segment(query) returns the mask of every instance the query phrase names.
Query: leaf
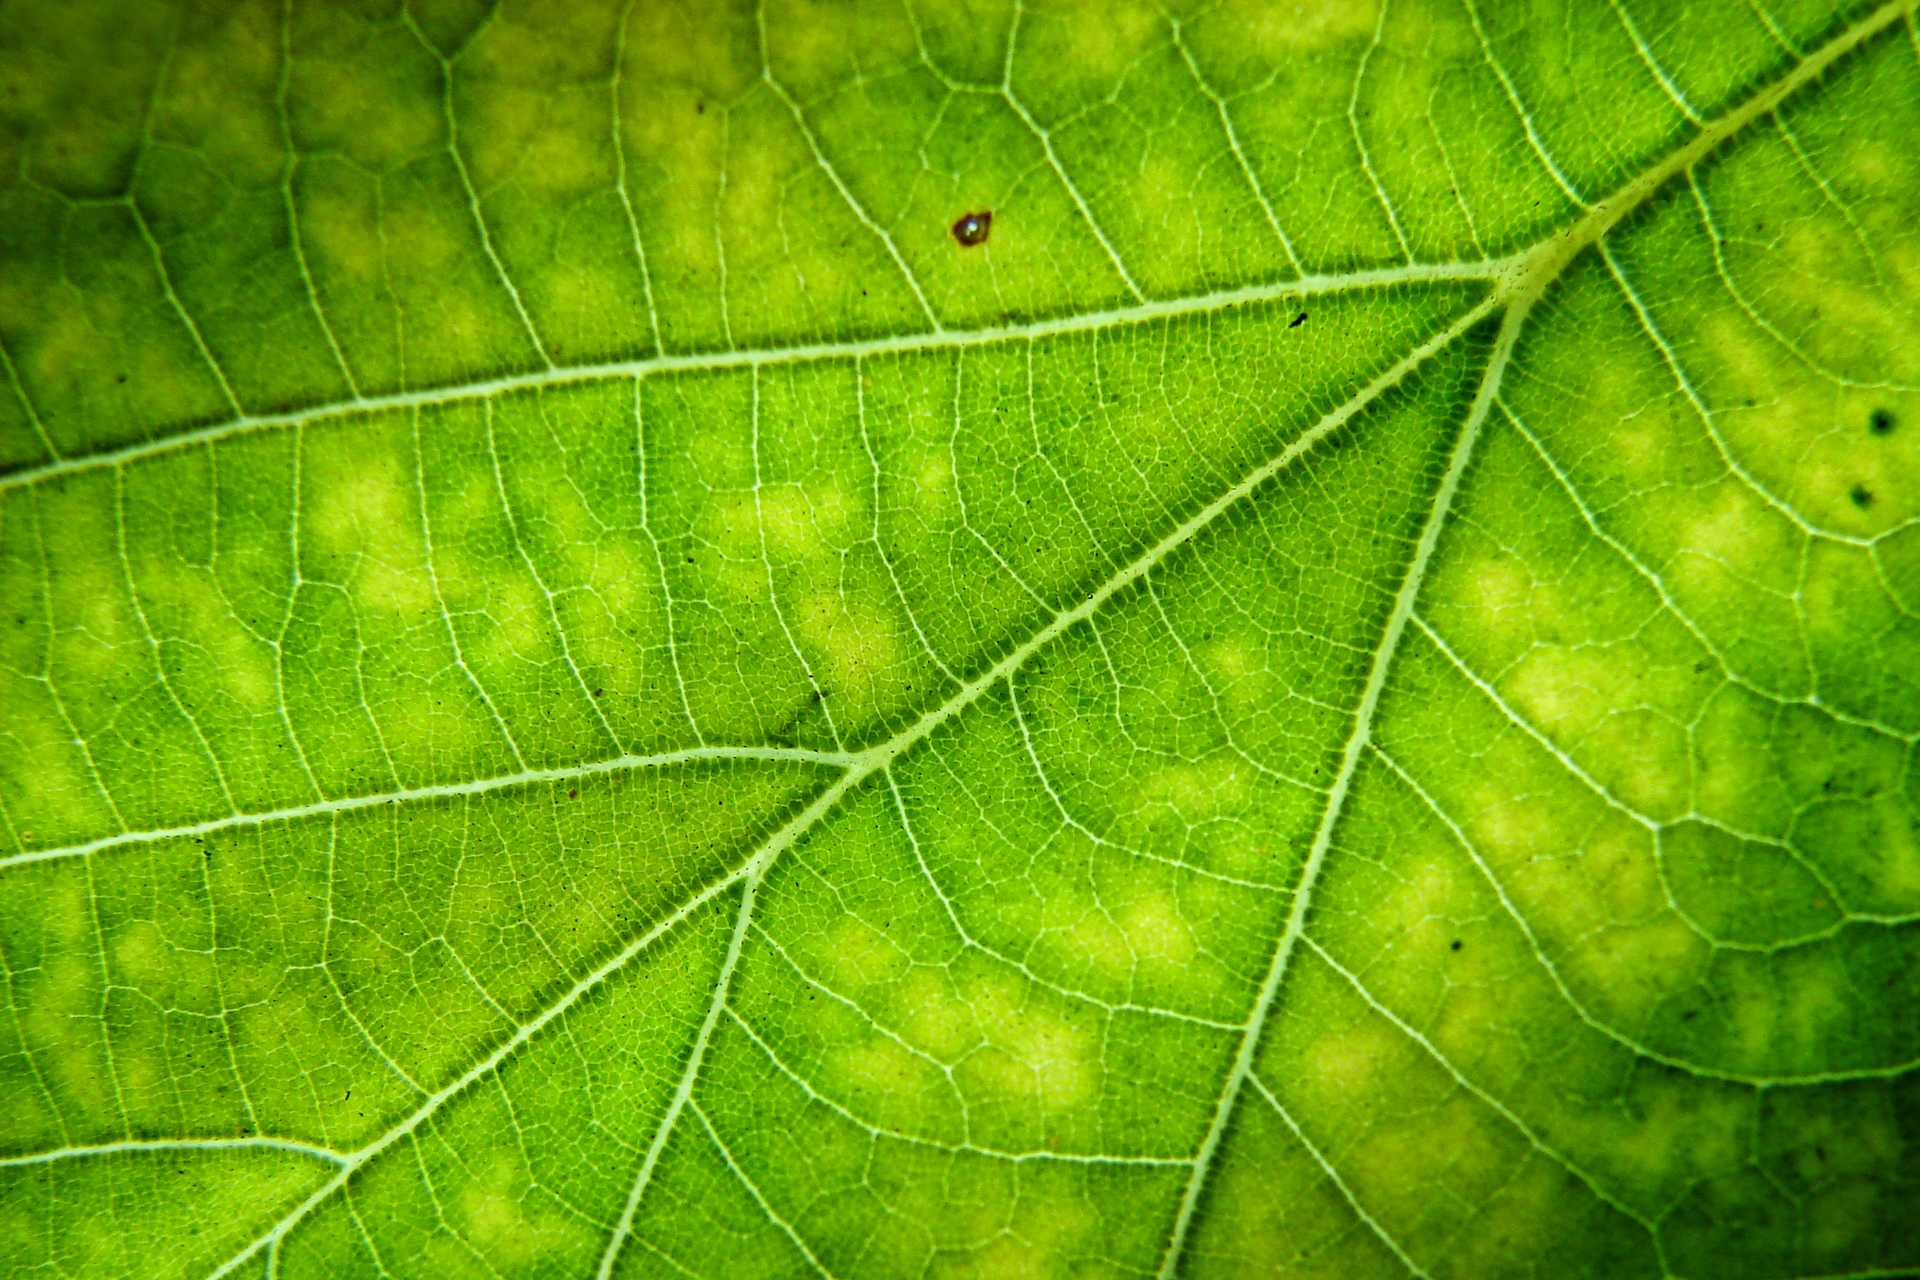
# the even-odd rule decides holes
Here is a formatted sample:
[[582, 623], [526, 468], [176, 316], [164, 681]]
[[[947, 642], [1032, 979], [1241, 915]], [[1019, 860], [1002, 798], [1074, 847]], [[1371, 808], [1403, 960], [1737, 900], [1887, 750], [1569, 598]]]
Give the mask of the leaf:
[[1920, 1274], [1920, 766], [1920, 41], [1912, 5], [1333, 3], [1287, 7], [636, 4], [14, 4], [0, 20], [0, 842], [0, 1256], [15, 1276], [1795, 1276]]

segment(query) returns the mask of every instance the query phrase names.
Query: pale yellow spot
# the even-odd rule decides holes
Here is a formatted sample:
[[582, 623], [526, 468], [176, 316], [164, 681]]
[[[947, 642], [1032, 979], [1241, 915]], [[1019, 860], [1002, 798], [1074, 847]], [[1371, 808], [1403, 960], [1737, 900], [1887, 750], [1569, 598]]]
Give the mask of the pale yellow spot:
[[[659, 565], [648, 551], [636, 544], [609, 538], [595, 543], [568, 543], [567, 554], [578, 578], [590, 586], [593, 597], [617, 620], [630, 620], [642, 606], [652, 602], [654, 587], [660, 572]], [[615, 653], [627, 653], [629, 643], [616, 632], [592, 637], [601, 641], [605, 649], [603, 660], [613, 662]]]
[[[212, 659], [211, 667], [229, 694], [244, 710], [257, 714], [272, 710], [278, 704], [276, 673], [266, 645], [244, 631], [208, 573], [170, 561], [162, 565], [142, 569], [140, 586], [143, 595], [168, 603], [181, 615], [189, 641]], [[174, 631], [160, 616], [152, 619], [155, 631], [167, 633]]]
[[833, 929], [825, 950], [836, 987], [857, 989], [892, 981], [902, 976], [910, 963], [908, 955], [882, 933], [856, 918], [847, 917]]
[[1531, 615], [1532, 579], [1521, 564], [1509, 557], [1491, 557], [1469, 567], [1464, 575], [1463, 587], [1457, 598], [1459, 604], [1471, 612], [1476, 622], [1486, 630], [1497, 633], [1505, 631], [1511, 626], [1525, 626]]
[[[512, 669], [513, 659], [536, 661], [546, 658], [551, 634], [551, 618], [547, 601], [535, 584], [524, 577], [496, 577], [479, 596], [486, 601], [487, 614], [495, 626], [475, 660], [502, 669]], [[447, 575], [447, 566], [442, 566], [443, 581]], [[452, 566], [456, 574], [460, 567]]]
[[1248, 784], [1238, 761], [1229, 755], [1219, 755], [1198, 763], [1169, 766], [1156, 771], [1142, 781], [1138, 793], [1145, 804], [1170, 806], [1186, 819], [1193, 821], [1243, 809], [1248, 802]]
[[903, 1037], [935, 1058], [951, 1062], [978, 1039], [978, 1029], [971, 1009], [954, 994], [950, 980], [943, 971], [917, 966], [905, 977], [898, 1002], [904, 1014]]
[[1261, 4], [1235, 7], [1250, 10], [1255, 15], [1246, 28], [1257, 57], [1271, 62], [1372, 34], [1378, 20], [1375, 0], [1299, 0], [1295, 3]]
[[74, 381], [76, 374], [111, 362], [106, 343], [88, 326], [84, 312], [78, 307], [56, 309], [44, 316], [12, 301], [14, 291], [10, 291], [0, 312], [11, 319], [17, 316], [30, 316], [37, 339], [21, 363], [27, 367], [28, 377], [43, 386], [65, 386]]
[[1795, 539], [1784, 517], [1768, 510], [1750, 490], [1732, 483], [1724, 483], [1707, 510], [1682, 525], [1678, 540], [1680, 549], [1705, 557], [1744, 575], [1758, 565], [1792, 564]]
[[915, 52], [915, 32], [906, 9], [865, 9], [816, 0], [778, 0], [765, 6], [770, 48], [777, 60], [777, 71], [783, 80], [791, 78], [811, 83], [821, 76], [838, 77], [859, 68], [882, 66], [912, 57]]
[[346, 276], [348, 287], [363, 288], [374, 286], [383, 278], [386, 262], [376, 207], [371, 200], [346, 192], [317, 189], [303, 195], [300, 219], [301, 231], [317, 260], [324, 262], [330, 270]]
[[[1581, 746], [1580, 756], [1593, 762], [1589, 769], [1611, 796], [1640, 813], [1662, 821], [1672, 820], [1686, 811], [1691, 774], [1686, 733], [1670, 719], [1640, 710], [1608, 716]], [[1623, 686], [1631, 679], [1627, 672], [1620, 671]]]
[[1375, 1088], [1380, 1071], [1400, 1048], [1390, 1028], [1369, 1020], [1357, 1026], [1320, 1037], [1307, 1050], [1304, 1065], [1308, 1081], [1325, 1101], [1336, 1102], [1371, 1092]]
[[797, 627], [808, 648], [824, 660], [827, 685], [832, 692], [849, 692], [877, 703], [887, 701], [904, 674], [901, 659], [902, 639], [888, 618], [875, 609], [834, 592], [820, 591], [809, 596], [797, 610]]
[[41, 900], [36, 913], [53, 938], [73, 949], [90, 938], [92, 928], [87, 898], [81, 882], [64, 877], [55, 889], [49, 890]]
[[1865, 1230], [1873, 1229], [1883, 1216], [1876, 1207], [1882, 1193], [1875, 1181], [1858, 1180], [1844, 1182], [1824, 1188], [1813, 1196], [1806, 1210], [1807, 1242], [1810, 1251], [1830, 1256], [1853, 1244]]
[[795, 555], [821, 555], [844, 543], [855, 505], [844, 489], [835, 482], [823, 482], [808, 486], [776, 486], [761, 491], [762, 515], [769, 548]]
[[[752, 26], [735, 22], [726, 10], [700, 2], [654, 3], [634, 7], [626, 35], [627, 66], [623, 70], [623, 82], [633, 90], [623, 95], [632, 127], [646, 124], [654, 104], [648, 91], [668, 87], [711, 98], [735, 96], [749, 86], [759, 69]], [[660, 121], [655, 127], [663, 134], [671, 130], [672, 121]]]
[[1550, 737], [1557, 738], [1592, 727], [1616, 702], [1619, 691], [1616, 673], [1609, 671], [1605, 657], [1590, 650], [1577, 651], [1553, 647], [1532, 650], [1510, 682], [1510, 695], [1519, 710]]
[[1186, 965], [1198, 950], [1193, 930], [1183, 917], [1172, 893], [1157, 891], [1144, 894], [1112, 915], [1098, 911], [1088, 911], [1065, 932], [1070, 953], [1091, 963], [1098, 970], [1125, 979], [1140, 965], [1178, 968]]
[[1400, 932], [1434, 926], [1437, 921], [1458, 913], [1462, 906], [1470, 907], [1470, 897], [1463, 894], [1459, 877], [1440, 860], [1436, 859], [1426, 863], [1408, 876], [1406, 886], [1381, 905], [1379, 919]]
[[1786, 1030], [1791, 1035], [1796, 1056], [1816, 1058], [1846, 1029], [1835, 1026], [1848, 1016], [1849, 1002], [1843, 974], [1836, 968], [1831, 966], [1818, 969], [1802, 968], [1786, 993], [1785, 1010]]
[[1632, 1185], [1647, 1186], [1686, 1181], [1734, 1166], [1742, 1156], [1751, 1119], [1751, 1099], [1736, 1090], [1702, 1089], [1696, 1081], [1650, 1075], [1636, 1079], [1631, 1108], [1608, 1108], [1568, 1113], [1559, 1126], [1576, 1126], [1586, 1132], [1595, 1149], [1606, 1152], [1606, 1160], [1628, 1174]]
[[[388, 212], [382, 224], [391, 261], [404, 265], [408, 272], [424, 274], [446, 265], [466, 248], [465, 228], [450, 211], [422, 204], [411, 204]], [[461, 306], [459, 299], [443, 295], [439, 300], [453, 316], [470, 309]], [[456, 318], [452, 327], [458, 332], [460, 327]]]
[[410, 512], [411, 504], [396, 466], [390, 461], [366, 459], [350, 470], [341, 481], [320, 495], [310, 516], [311, 530], [337, 552], [357, 551], [364, 541], [390, 538]]
[[1112, 1266], [1089, 1256], [1086, 1240], [1094, 1226], [1093, 1215], [1083, 1202], [1052, 1196], [1037, 1204], [1021, 1197], [1031, 1206], [1010, 1229], [967, 1257], [966, 1262], [954, 1272], [977, 1280], [1098, 1280], [1122, 1274]]
[[[1600, 1016], [1634, 1022], [1653, 1006], [1698, 979], [1711, 955], [1711, 947], [1675, 913], [1667, 910], [1646, 921], [1604, 928], [1567, 954], [1563, 963], [1592, 1001], [1603, 1006]], [[1772, 1035], [1770, 1026], [1761, 1038]]]
[[943, 453], [930, 453], [921, 463], [914, 473], [914, 503], [921, 511], [938, 515], [954, 507], [957, 490], [954, 483], [950, 459]]
[[1192, 201], [1192, 165], [1179, 163], [1164, 151], [1154, 151], [1139, 167], [1133, 183], [1134, 216], [1156, 233], [1161, 251], [1192, 241], [1196, 214]]
[[344, 474], [318, 492], [309, 519], [318, 548], [340, 554], [351, 566], [356, 602], [381, 609], [416, 616], [434, 606], [432, 583], [420, 559], [417, 516], [408, 487], [391, 458], [342, 458]]
[[555, 1213], [534, 1211], [529, 1204], [529, 1188], [514, 1193], [515, 1184], [522, 1181], [516, 1169], [504, 1160], [462, 1190], [458, 1201], [466, 1238], [496, 1268], [516, 1269], [528, 1266], [545, 1257], [579, 1248], [587, 1239], [585, 1228]]
[[1178, 904], [1171, 893], [1155, 892], [1144, 895], [1127, 907], [1121, 917], [1121, 925], [1133, 954], [1142, 960], [1174, 966], [1184, 965], [1194, 956], [1196, 945], [1193, 930], [1181, 914]]
[[147, 921], [128, 926], [114, 945], [115, 974], [118, 981], [141, 988], [150, 994], [167, 980], [171, 960], [176, 953], [155, 925]]
[[1882, 186], [1891, 175], [1893, 169], [1886, 144], [1879, 140], [1868, 137], [1855, 139], [1844, 156], [1843, 163], [1864, 187]]
[[560, 195], [601, 190], [610, 185], [617, 172], [613, 152], [605, 137], [604, 100], [597, 95], [566, 96], [556, 103], [552, 89], [544, 84], [537, 89], [517, 92], [508, 100], [495, 104], [495, 108], [541, 120], [543, 127], [529, 139], [524, 152], [502, 155], [501, 160], [512, 160], [514, 177], [535, 190]]
[[[439, 97], [399, 87], [428, 68], [428, 56], [416, 47], [397, 50], [390, 46], [367, 49], [368, 56], [331, 59], [309, 63], [310, 73], [319, 75], [329, 91], [301, 93], [299, 100], [303, 111], [315, 119], [321, 131], [344, 142], [359, 167], [376, 173], [422, 157], [443, 145], [445, 121]], [[410, 38], [401, 34], [399, 40], [411, 43]]]
[[1065, 941], [1069, 953], [1076, 957], [1083, 958], [1097, 968], [1111, 974], [1126, 975], [1130, 970], [1134, 959], [1125, 934], [1107, 914], [1097, 911], [1088, 911], [1065, 931]]
[[1097, 5], [1072, 5], [1058, 11], [1065, 26], [1059, 40], [1071, 53], [1072, 70], [1081, 75], [1102, 81], [1113, 80], [1141, 56], [1150, 41], [1161, 33], [1159, 15], [1151, 5], [1140, 3], [1105, 3]]
[[917, 1057], [896, 1041], [882, 1037], [876, 1037], [864, 1043], [838, 1047], [834, 1054], [836, 1071], [857, 1091], [891, 1099], [920, 1091], [925, 1076], [932, 1070], [931, 1064]]
[[1584, 882], [1592, 887], [1600, 907], [1612, 921], [1630, 921], [1644, 918], [1663, 908], [1665, 901], [1649, 836], [1643, 831], [1620, 822], [1610, 829], [1588, 833], [1582, 841], [1579, 868]]
[[991, 977], [972, 984], [965, 994], [987, 1043], [963, 1064], [968, 1076], [985, 1084], [989, 1091], [1047, 1112], [1062, 1112], [1085, 1105], [1096, 1097], [1100, 1079], [1096, 1036], [1087, 1012], [1075, 1023], [1033, 998], [1014, 980]]
[[1916, 827], [1905, 801], [1891, 790], [1880, 793], [1873, 802], [1880, 838], [1876, 847], [1877, 860], [1872, 864], [1854, 863], [1857, 869], [1870, 873], [1883, 898], [1909, 911], [1920, 901], [1920, 828]]
[[105, 1121], [116, 1114], [111, 1082], [99, 1036], [99, 960], [68, 953], [42, 964], [42, 977], [21, 1017], [23, 1035], [36, 1049], [36, 1059], [46, 1066], [62, 1093], [75, 1099], [90, 1118]]
[[1593, 809], [1550, 794], [1507, 799], [1514, 790], [1526, 791], [1525, 777], [1507, 776], [1481, 785], [1478, 811], [1467, 829], [1472, 845], [1516, 900], [1522, 914], [1533, 925], [1537, 935], [1571, 942], [1607, 924], [1640, 920], [1661, 909], [1664, 902], [1650, 837], [1644, 829], [1618, 818], [1595, 823]]
[[269, 185], [279, 177], [283, 163], [276, 117], [265, 110], [235, 110], [235, 97], [248, 93], [263, 94], [270, 89], [280, 52], [277, 25], [262, 11], [237, 10], [212, 29], [210, 44], [184, 40], [176, 44], [167, 84], [169, 93], [164, 104], [168, 132], [180, 131], [192, 138], [195, 152], [211, 152], [215, 168], [237, 186], [254, 187]]

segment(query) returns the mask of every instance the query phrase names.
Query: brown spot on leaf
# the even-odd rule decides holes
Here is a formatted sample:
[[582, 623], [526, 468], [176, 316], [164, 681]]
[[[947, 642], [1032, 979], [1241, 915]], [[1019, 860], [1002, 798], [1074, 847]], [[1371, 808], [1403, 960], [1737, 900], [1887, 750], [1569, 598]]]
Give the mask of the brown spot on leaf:
[[989, 235], [993, 216], [991, 211], [968, 212], [954, 222], [951, 229], [953, 236], [962, 247], [972, 247], [985, 242]]

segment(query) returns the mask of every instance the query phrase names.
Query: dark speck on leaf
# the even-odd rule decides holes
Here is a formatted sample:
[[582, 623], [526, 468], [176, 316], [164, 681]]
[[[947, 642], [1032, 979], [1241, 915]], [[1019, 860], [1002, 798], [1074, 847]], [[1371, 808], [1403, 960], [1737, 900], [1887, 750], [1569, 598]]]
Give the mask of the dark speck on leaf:
[[1289, 323], [1288, 328], [1295, 328], [1305, 323], [1308, 318], [1308, 313], [1298, 313], [1294, 319]]
[[1889, 409], [1879, 408], [1872, 412], [1869, 418], [1869, 429], [1872, 434], [1879, 436], [1885, 436], [1891, 434], [1896, 425], [1896, 417]]
[[570, 789], [569, 794], [569, 799], [577, 799], [579, 793], [577, 789]]
[[1870, 507], [1874, 500], [1874, 494], [1863, 485], [1857, 484], [1851, 488], [1849, 495], [1855, 506], [1863, 510]]
[[696, 102], [696, 114], [704, 114], [705, 107], [704, 102]]
[[124, 373], [117, 376], [117, 383], [122, 384], [126, 383], [128, 380], [128, 375]]
[[957, 242], [963, 247], [972, 247], [983, 243], [988, 239], [993, 217], [991, 211], [984, 211], [966, 213], [952, 225], [951, 231]]
[[1463, 946], [1463, 942], [1458, 939], [1452, 941], [1451, 946], [1451, 950], [1457, 952], [1461, 950]]

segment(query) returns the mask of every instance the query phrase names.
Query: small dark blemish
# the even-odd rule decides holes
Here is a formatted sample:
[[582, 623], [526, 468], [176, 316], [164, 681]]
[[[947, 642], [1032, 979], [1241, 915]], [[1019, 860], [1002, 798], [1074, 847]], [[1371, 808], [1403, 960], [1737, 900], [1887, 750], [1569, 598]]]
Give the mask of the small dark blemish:
[[120, 384], [125, 384], [128, 380], [128, 374], [123, 373], [118, 375], [116, 381]]
[[1462, 940], [1456, 939], [1451, 942], [1451, 950], [1457, 952], [1461, 950], [1463, 946]]
[[604, 691], [602, 688], [595, 688], [592, 693], [593, 697], [598, 698], [602, 696]]
[[705, 109], [705, 105], [703, 101], [696, 101], [696, 114], [704, 114]]
[[966, 213], [952, 224], [951, 231], [957, 242], [963, 247], [972, 247], [983, 243], [988, 239], [993, 217], [991, 211], [984, 211]]
[[1895, 416], [1891, 411], [1885, 408], [1878, 408], [1873, 411], [1869, 418], [1869, 429], [1871, 434], [1878, 436], [1885, 436], [1892, 433], [1897, 423]]
[[1296, 328], [1308, 320], [1308, 314], [1303, 312], [1298, 314], [1288, 325], [1289, 329]]
[[1703, 673], [1709, 670], [1712, 665], [1712, 659], [1702, 659], [1694, 664], [1693, 670], [1695, 674]]
[[1865, 510], [1873, 504], [1874, 494], [1863, 485], [1857, 484], [1852, 487], [1849, 493], [1851, 500], [1858, 508]]
[[577, 789], [570, 789], [569, 794], [569, 799], [577, 799], [579, 793]]
[[1695, 1010], [1689, 1010], [1682, 1014], [1682, 1021], [1690, 1021], [1697, 1017], [1699, 1011]]

